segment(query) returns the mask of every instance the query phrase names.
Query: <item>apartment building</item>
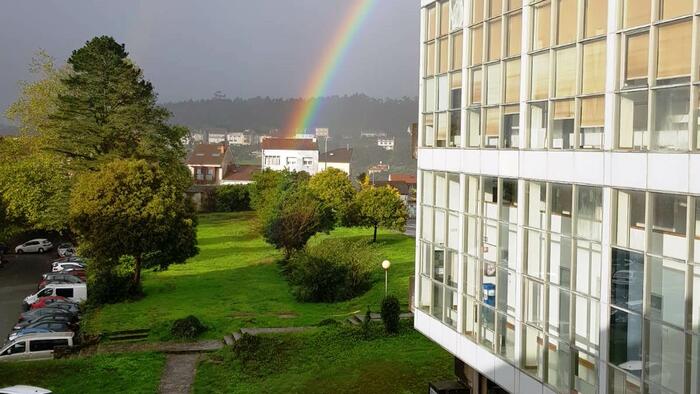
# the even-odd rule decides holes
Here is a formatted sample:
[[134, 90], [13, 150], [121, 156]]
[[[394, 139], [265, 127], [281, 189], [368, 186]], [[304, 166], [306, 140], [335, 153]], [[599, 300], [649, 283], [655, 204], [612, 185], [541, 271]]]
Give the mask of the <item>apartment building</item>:
[[286, 170], [298, 172], [304, 171], [314, 176], [319, 170], [319, 153], [317, 143], [311, 139], [281, 138], [275, 138], [269, 137], [262, 140], [262, 170], [268, 169], [278, 171]]
[[421, 0], [420, 77], [415, 327], [455, 356], [457, 376], [476, 393], [700, 393], [700, 104], [700, 0]]

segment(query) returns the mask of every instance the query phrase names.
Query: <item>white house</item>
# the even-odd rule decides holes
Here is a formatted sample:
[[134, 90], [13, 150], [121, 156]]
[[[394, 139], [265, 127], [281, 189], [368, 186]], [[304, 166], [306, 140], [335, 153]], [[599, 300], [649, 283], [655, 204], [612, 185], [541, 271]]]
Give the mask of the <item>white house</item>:
[[393, 151], [395, 146], [395, 140], [392, 136], [392, 138], [378, 138], [377, 141], [377, 145], [385, 150], [389, 151]]
[[329, 168], [335, 168], [345, 172], [350, 176], [351, 172], [350, 166], [352, 157], [353, 150], [348, 148], [343, 148], [319, 154], [319, 172]]
[[252, 141], [251, 134], [244, 132], [234, 132], [227, 134], [227, 140], [229, 145], [240, 146], [247, 146], [251, 145]]
[[269, 169], [279, 171], [286, 169], [292, 171], [304, 171], [312, 175], [318, 173], [319, 155], [317, 144], [314, 140], [308, 139], [276, 138], [267, 138], [262, 141], [262, 169]]
[[209, 132], [208, 135], [208, 143], [211, 144], [220, 144], [224, 142], [226, 142], [227, 137], [225, 132]]

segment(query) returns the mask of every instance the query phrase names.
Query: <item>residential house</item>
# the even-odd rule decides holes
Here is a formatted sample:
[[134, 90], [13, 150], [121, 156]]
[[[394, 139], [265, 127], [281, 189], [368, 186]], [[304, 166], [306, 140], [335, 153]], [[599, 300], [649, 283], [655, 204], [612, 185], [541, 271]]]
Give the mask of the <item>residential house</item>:
[[262, 169], [268, 169], [280, 171], [285, 170], [295, 171], [299, 172], [304, 171], [312, 175], [318, 173], [319, 155], [317, 143], [311, 139], [277, 138], [265, 138], [262, 142]]
[[227, 141], [227, 134], [225, 131], [213, 132], [215, 131], [211, 131], [207, 133], [208, 139], [208, 143], [211, 144], [219, 144], [223, 143]]
[[222, 179], [221, 185], [245, 185], [253, 183], [253, 175], [261, 170], [261, 167], [258, 165], [230, 165], [227, 170]]
[[232, 132], [227, 134], [227, 140], [229, 145], [238, 146], [248, 146], [252, 144], [252, 137], [250, 133], [246, 132]]
[[349, 176], [351, 176], [351, 164], [353, 149], [349, 148], [342, 148], [319, 154], [319, 172], [329, 168], [335, 168], [345, 172]]
[[186, 164], [192, 173], [195, 185], [217, 185], [221, 184], [224, 174], [226, 174], [229, 166], [233, 165], [233, 157], [232, 152], [225, 143], [220, 144], [198, 144], [194, 146], [187, 159]]
[[393, 137], [389, 138], [387, 137], [377, 138], [377, 146], [378, 146], [387, 151], [393, 151], [395, 148], [395, 138]]

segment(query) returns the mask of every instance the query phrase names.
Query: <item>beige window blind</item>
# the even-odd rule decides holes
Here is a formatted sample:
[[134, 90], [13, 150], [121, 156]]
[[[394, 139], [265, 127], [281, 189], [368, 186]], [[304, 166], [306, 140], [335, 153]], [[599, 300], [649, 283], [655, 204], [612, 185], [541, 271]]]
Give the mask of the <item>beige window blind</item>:
[[583, 58], [582, 93], [585, 94], [603, 92], [605, 89], [606, 67], [606, 40], [594, 41], [583, 46]]
[[572, 43], [576, 40], [578, 15], [577, 11], [578, 7], [578, 0], [558, 0], [557, 37], [557, 43], [560, 44]]
[[584, 37], [587, 38], [607, 33], [607, 18], [608, 0], [586, 0], [585, 6], [584, 23]]
[[517, 56], [521, 51], [521, 43], [522, 21], [522, 13], [518, 12], [518, 13], [513, 14], [508, 17], [507, 36], [507, 56]]
[[489, 22], [489, 42], [488, 59], [489, 61], [501, 59], [501, 18]]
[[691, 41], [692, 21], [669, 24], [660, 26], [658, 30], [658, 48], [657, 79], [670, 78], [690, 75], [691, 47]]
[[649, 32], [630, 36], [627, 37], [626, 47], [626, 59], [625, 72], [626, 80], [631, 80], [647, 78], [648, 74]]
[[505, 91], [505, 102], [518, 102], [520, 98], [520, 72], [521, 62], [519, 58], [506, 62], [505, 63], [506, 82]]
[[555, 97], [561, 97], [572, 96], [576, 94], [576, 59], [577, 59], [575, 46], [565, 49], [557, 50], [556, 55]]
[[596, 97], [588, 97], [581, 100], [581, 127], [604, 127], [605, 111], [605, 100], [604, 96], [598, 96]]

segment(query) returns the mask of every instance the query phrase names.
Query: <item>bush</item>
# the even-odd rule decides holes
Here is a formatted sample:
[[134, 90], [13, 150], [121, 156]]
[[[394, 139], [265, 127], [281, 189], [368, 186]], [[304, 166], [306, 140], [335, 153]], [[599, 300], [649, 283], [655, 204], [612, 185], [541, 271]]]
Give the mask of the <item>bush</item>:
[[194, 339], [201, 335], [207, 329], [200, 321], [196, 316], [190, 315], [185, 318], [181, 319], [175, 320], [171, 328], [171, 335], [174, 337], [184, 339]]
[[291, 285], [296, 298], [301, 301], [312, 302], [336, 302], [348, 300], [360, 295], [371, 288], [372, 265], [378, 260], [376, 249], [366, 241], [352, 242], [341, 239], [331, 239], [312, 246], [307, 246], [304, 250], [293, 255], [285, 267]]
[[394, 296], [388, 296], [383, 299], [381, 306], [381, 317], [384, 324], [386, 330], [388, 334], [393, 334], [397, 333], [399, 329], [400, 315], [400, 305], [398, 299]]
[[240, 339], [235, 342], [233, 346], [233, 350], [234, 354], [241, 364], [245, 372], [252, 375], [261, 377], [276, 373], [283, 369], [288, 365], [287, 356], [289, 349], [294, 347], [294, 341], [291, 339], [284, 340], [280, 337], [264, 336], [255, 336], [247, 334], [243, 334]]
[[251, 210], [249, 188], [245, 185], [226, 185], [217, 188], [214, 194], [215, 204], [215, 208], [217, 212], [236, 212]]
[[88, 301], [90, 306], [97, 306], [116, 303], [136, 299], [142, 296], [142, 292], [141, 285], [134, 282], [133, 273], [125, 272], [103, 272], [91, 275], [88, 281]]

